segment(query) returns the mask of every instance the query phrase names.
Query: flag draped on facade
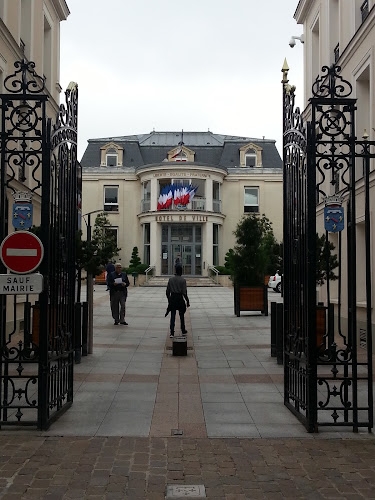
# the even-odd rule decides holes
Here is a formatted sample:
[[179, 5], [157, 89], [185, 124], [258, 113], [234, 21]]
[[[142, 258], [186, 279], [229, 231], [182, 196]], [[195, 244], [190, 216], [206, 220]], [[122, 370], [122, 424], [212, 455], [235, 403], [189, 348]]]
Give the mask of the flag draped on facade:
[[176, 206], [185, 206], [189, 204], [192, 200], [198, 188], [191, 185], [187, 186], [170, 184], [165, 186], [161, 189], [159, 197], [157, 206], [157, 210], [167, 209], [173, 204]]

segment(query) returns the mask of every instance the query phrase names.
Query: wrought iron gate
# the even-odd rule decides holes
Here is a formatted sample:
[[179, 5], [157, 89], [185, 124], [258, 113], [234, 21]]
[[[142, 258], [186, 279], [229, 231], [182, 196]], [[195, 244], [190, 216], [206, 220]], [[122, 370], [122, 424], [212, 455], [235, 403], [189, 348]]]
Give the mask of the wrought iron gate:
[[[66, 105], [61, 105], [54, 124], [47, 117], [48, 98], [44, 91], [44, 79], [35, 74], [34, 63], [22, 60], [15, 63], [16, 72], [5, 79], [4, 86], [8, 93], [1, 95], [1, 165], [0, 216], [1, 220], [0, 241], [11, 231], [11, 194], [33, 198], [34, 221], [31, 230], [37, 234], [44, 246], [44, 256], [38, 271], [43, 275], [44, 287], [40, 295], [1, 295], [1, 315], [0, 319], [1, 347], [0, 425], [34, 425], [41, 429], [47, 429], [52, 421], [71, 405], [73, 397], [73, 369], [74, 355], [73, 346], [74, 310], [76, 283], [75, 258], [75, 241], [78, 225], [78, 189], [79, 167], [76, 160], [78, 88], [73, 84], [66, 92]], [[6, 268], [0, 262], [0, 273], [6, 274]]]
[[[350, 426], [356, 432], [361, 427], [373, 428], [372, 355], [370, 225], [370, 195], [369, 191], [370, 159], [375, 157], [375, 142], [369, 142], [366, 136], [359, 142], [355, 135], [355, 121], [356, 99], [350, 98], [352, 86], [340, 76], [340, 66], [322, 67], [322, 76], [317, 78], [312, 89], [313, 96], [307, 109], [311, 120], [305, 126], [299, 109], [295, 107], [294, 88], [289, 85], [287, 77], [288, 67], [283, 67], [284, 190], [284, 398], [286, 406], [302, 421], [309, 432], [317, 431], [320, 426]], [[366, 312], [361, 323], [361, 345], [359, 336], [357, 292], [361, 293], [361, 310]], [[365, 266], [366, 278], [362, 284], [357, 278], [358, 264]], [[321, 252], [317, 252], [317, 237], [319, 232], [324, 233], [324, 244]], [[323, 302], [317, 303], [317, 283], [320, 279], [321, 291]], [[363, 227], [362, 241], [356, 226], [360, 220]], [[362, 250], [360, 258], [356, 254], [359, 243]], [[333, 256], [337, 252], [337, 269]], [[361, 210], [356, 209], [360, 199]]]

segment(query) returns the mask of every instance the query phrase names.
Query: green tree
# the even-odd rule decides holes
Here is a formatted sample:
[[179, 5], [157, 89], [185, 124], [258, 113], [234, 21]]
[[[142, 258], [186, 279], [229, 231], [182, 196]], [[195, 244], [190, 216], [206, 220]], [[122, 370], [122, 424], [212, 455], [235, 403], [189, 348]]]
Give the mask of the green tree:
[[138, 254], [138, 247], [133, 247], [133, 248], [129, 264], [129, 271], [132, 272], [136, 271], [137, 267], [140, 265], [141, 265], [141, 260]]
[[77, 267], [81, 269], [85, 269], [88, 273], [94, 276], [100, 274], [108, 262], [112, 260], [117, 255], [120, 250], [117, 246], [116, 241], [112, 234], [107, 230], [111, 225], [106, 214], [105, 213], [101, 213], [96, 216], [91, 241], [82, 240], [82, 233], [80, 230], [77, 234], [76, 244], [77, 252]]
[[316, 235], [316, 284], [322, 286], [327, 279], [327, 273], [330, 281], [334, 280], [338, 278], [333, 271], [339, 266], [336, 253], [333, 253], [335, 247], [332, 242], [328, 241], [323, 233], [320, 237], [318, 233]]
[[233, 267], [233, 261], [234, 251], [231, 247], [227, 252], [225, 256], [225, 262], [224, 267], [230, 271], [232, 271]]
[[[264, 277], [274, 264], [273, 257], [275, 253], [275, 247], [277, 243], [273, 233], [272, 224], [264, 214], [260, 216], [252, 214], [242, 218], [238, 224], [234, 233], [236, 237], [236, 244], [232, 258], [234, 279], [237, 283], [247, 285], [262, 285], [264, 282]], [[273, 267], [272, 272], [277, 271]]]

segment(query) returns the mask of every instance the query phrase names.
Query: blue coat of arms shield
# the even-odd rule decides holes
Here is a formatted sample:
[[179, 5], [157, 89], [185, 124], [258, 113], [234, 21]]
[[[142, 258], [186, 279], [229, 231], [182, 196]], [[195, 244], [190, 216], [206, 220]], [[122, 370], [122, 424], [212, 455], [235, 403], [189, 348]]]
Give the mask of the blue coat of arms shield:
[[33, 205], [30, 203], [13, 203], [12, 222], [15, 229], [29, 229], [32, 225]]
[[338, 232], [344, 230], [344, 207], [336, 206], [326, 206], [324, 209], [324, 218], [325, 230], [329, 232]]

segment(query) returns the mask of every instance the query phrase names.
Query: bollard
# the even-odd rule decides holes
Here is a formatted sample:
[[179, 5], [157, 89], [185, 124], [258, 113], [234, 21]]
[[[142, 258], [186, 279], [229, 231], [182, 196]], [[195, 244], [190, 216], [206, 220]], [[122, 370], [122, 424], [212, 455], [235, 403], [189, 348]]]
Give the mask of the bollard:
[[74, 318], [74, 341], [75, 359], [75, 363], [77, 364], [81, 363], [82, 336], [82, 307], [81, 303], [75, 303]]
[[276, 306], [277, 302], [271, 302], [271, 357], [276, 357]]
[[276, 306], [276, 348], [277, 364], [283, 364], [284, 349], [283, 328], [283, 303], [277, 303]]
[[184, 337], [177, 337], [173, 338], [173, 343], [172, 348], [173, 356], [186, 356], [187, 354], [187, 340], [186, 336]]
[[82, 356], [87, 356], [88, 352], [88, 303], [83, 301], [82, 306]]

